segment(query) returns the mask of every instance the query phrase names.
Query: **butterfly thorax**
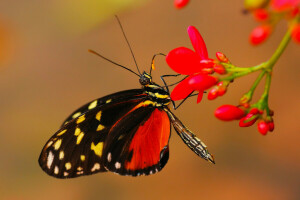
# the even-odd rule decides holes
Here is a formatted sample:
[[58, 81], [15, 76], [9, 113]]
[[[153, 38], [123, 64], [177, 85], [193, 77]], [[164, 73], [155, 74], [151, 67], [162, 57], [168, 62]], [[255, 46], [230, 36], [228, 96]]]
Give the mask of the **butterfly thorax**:
[[169, 94], [164, 88], [153, 82], [152, 83], [152, 79], [151, 75], [145, 72], [140, 76], [140, 80], [139, 80], [144, 89], [146, 94], [148, 95], [150, 99], [156, 107], [160, 107], [167, 106], [171, 101], [170, 95]]

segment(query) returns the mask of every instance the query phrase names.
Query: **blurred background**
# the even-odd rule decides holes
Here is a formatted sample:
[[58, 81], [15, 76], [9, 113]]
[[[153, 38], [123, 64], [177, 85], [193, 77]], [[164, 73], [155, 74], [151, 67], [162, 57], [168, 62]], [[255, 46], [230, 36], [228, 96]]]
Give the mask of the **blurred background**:
[[[223, 104], [237, 104], [241, 95], [249, 89], [257, 74], [238, 79], [230, 87], [226, 95], [213, 101], [203, 100], [201, 104], [196, 105], [196, 98], [192, 98], [184, 103], [175, 113], [194, 133], [206, 143], [216, 160], [215, 166], [198, 157], [188, 149], [173, 130], [170, 142], [170, 159], [165, 168], [159, 173], [151, 176], [135, 178], [118, 176], [112, 173], [107, 173], [67, 180], [59, 180], [46, 175], [40, 168], [37, 161], [41, 150], [46, 142], [57, 130], [64, 119], [77, 108], [93, 99], [118, 91], [140, 87], [137, 77], [87, 52], [88, 49], [92, 49], [113, 60], [134, 70], [134, 63], [130, 53], [114, 15], [118, 15], [123, 25], [136, 57], [141, 70], [149, 71], [152, 55], [159, 52], [168, 53], [171, 49], [181, 46], [192, 47], [185, 29], [190, 25], [196, 26], [204, 38], [211, 58], [217, 50], [225, 53], [233, 63], [239, 66], [252, 66], [267, 60], [275, 50], [286, 30], [286, 23], [280, 23], [273, 35], [267, 42], [257, 48], [248, 44], [248, 34], [257, 25], [250, 15], [242, 14], [243, 0], [224, 0], [206, 1], [192, 0], [186, 8], [178, 11], [173, 7], [173, 0], [162, 1], [158, 0], [57, 0], [47, 1], [29, 0], [1, 1], [0, 14], [0, 199], [75, 199], [260, 199], [300, 199], [300, 132], [299, 113], [300, 109], [299, 76], [299, 46], [291, 42], [274, 69], [274, 74], [271, 88], [270, 105], [275, 112], [275, 131], [265, 136], [260, 135], [255, 126], [248, 128], [240, 128], [237, 122], [224, 123], [216, 119], [213, 115], [215, 108]], [[153, 74], [155, 82], [162, 84], [159, 79], [160, 75], [172, 73], [162, 57], [156, 60], [156, 69]], [[256, 92], [258, 98], [262, 91], [262, 87]], [[175, 79], [169, 78], [170, 83]]]

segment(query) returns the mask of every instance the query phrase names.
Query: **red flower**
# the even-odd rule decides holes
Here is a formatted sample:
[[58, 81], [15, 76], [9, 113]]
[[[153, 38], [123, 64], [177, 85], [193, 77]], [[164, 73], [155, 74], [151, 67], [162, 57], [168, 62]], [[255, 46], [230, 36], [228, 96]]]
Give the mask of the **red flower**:
[[174, 2], [174, 6], [178, 9], [180, 9], [186, 6], [189, 2], [189, 0], [175, 0]]
[[215, 117], [216, 117], [221, 120], [226, 121], [236, 120], [240, 119], [245, 115], [245, 111], [238, 107], [231, 105], [223, 105], [216, 109], [215, 113]]
[[189, 36], [195, 51], [192, 50], [185, 47], [181, 47], [171, 50], [166, 57], [166, 61], [168, 64], [175, 72], [189, 76], [178, 84], [174, 89], [171, 94], [172, 100], [180, 100], [186, 98], [190, 94], [195, 91], [199, 91], [197, 102], [198, 103], [201, 101], [204, 91], [214, 85], [218, 82], [217, 78], [216, 78], [207, 74], [211, 71], [206, 68], [212, 68], [214, 64], [210, 58], [208, 58], [208, 54], [206, 46], [204, 41], [202, 37], [196, 28], [192, 26], [188, 26], [188, 32]]
[[271, 2], [271, 6], [273, 10], [281, 12], [282, 11], [291, 10], [300, 5], [300, 0], [272, 0]]

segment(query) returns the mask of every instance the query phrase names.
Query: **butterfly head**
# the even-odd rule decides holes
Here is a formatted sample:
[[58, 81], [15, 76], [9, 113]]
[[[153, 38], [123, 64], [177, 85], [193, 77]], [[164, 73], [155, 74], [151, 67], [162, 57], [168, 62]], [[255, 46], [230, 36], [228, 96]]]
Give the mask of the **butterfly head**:
[[150, 74], [144, 71], [142, 75], [141, 75], [139, 80], [141, 85], [145, 86], [150, 84], [152, 82], [152, 78]]

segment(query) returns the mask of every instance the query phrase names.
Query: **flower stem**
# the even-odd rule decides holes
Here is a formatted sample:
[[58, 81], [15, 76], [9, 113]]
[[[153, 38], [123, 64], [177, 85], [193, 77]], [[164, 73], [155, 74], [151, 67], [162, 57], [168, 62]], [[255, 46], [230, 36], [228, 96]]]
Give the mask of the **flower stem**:
[[268, 61], [252, 67], [243, 68], [234, 66], [234, 65], [226, 63], [222, 63], [222, 64], [226, 69], [229, 72], [234, 72], [229, 76], [225, 77], [219, 80], [224, 81], [230, 81], [236, 78], [241, 77], [260, 70], [266, 70], [270, 72], [273, 68], [275, 64], [284, 51], [287, 46], [288, 45], [291, 38], [291, 31], [289, 28], [288, 30], [280, 43], [278, 47], [274, 53]]
[[279, 58], [282, 54], [289, 43], [289, 42], [291, 38], [291, 31], [289, 28], [288, 30], [283, 38], [275, 52], [270, 59], [266, 62], [266, 66], [263, 68], [269, 68], [271, 71], [272, 69]]

